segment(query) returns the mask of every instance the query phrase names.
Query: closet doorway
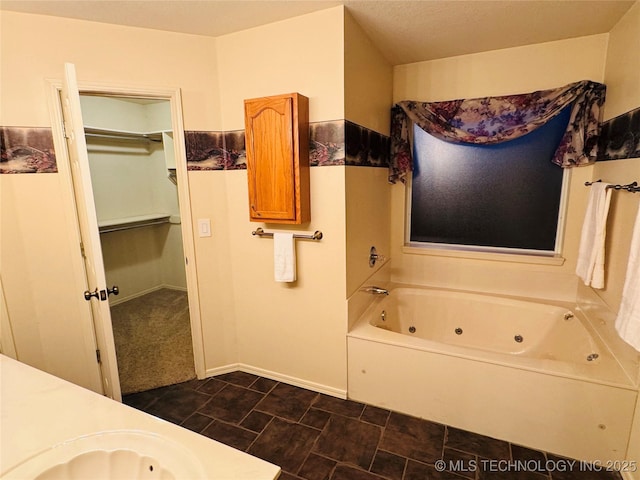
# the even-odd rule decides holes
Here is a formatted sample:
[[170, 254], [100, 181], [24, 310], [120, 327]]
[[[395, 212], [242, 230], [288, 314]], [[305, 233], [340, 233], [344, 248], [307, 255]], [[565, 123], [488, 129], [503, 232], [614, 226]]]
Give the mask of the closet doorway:
[[125, 395], [185, 381], [196, 378], [181, 223], [170, 100], [163, 99], [80, 93], [80, 100], [92, 187], [107, 285], [114, 293], [108, 297], [121, 391]]
[[[84, 306], [92, 328], [87, 329], [84, 317], [68, 327], [82, 329], [83, 345], [69, 345], [68, 361], [81, 362], [100, 387], [94, 390], [118, 401], [122, 399], [118, 363], [123, 364], [123, 382], [126, 376], [122, 347], [117, 355], [110, 308], [138, 298], [144, 304], [152, 304], [151, 299], [144, 301], [144, 294], [166, 289], [185, 292], [185, 287], [175, 279], [186, 278], [186, 286], [193, 367], [189, 366], [189, 376], [205, 377], [204, 349], [200, 313], [192, 218], [181, 105], [181, 94], [179, 88], [133, 88], [114, 85], [78, 82], [74, 64], [65, 63], [62, 82], [48, 81], [50, 107], [55, 149], [69, 162], [58, 162], [61, 179], [69, 186], [66, 195], [70, 210], [75, 209], [78, 230], [70, 237], [77, 242], [81, 263], [69, 265], [77, 276], [78, 286], [85, 290], [78, 292], [78, 302]], [[142, 337], [149, 353], [142, 355], [146, 363], [143, 369], [150, 378], [158, 377], [167, 364], [148, 362], [157, 354], [152, 335], [157, 330], [171, 338], [176, 333], [164, 331], [155, 324], [148, 323]], [[152, 237], [150, 229], [166, 230], [147, 244], [130, 238], [114, 242], [101, 240], [107, 236], [132, 231], [139, 237]], [[132, 155], [136, 161], [151, 155], [161, 167], [162, 175], [151, 168], [139, 169], [143, 164], [116, 158], [124, 153]], [[171, 195], [164, 197], [154, 188], [142, 186], [157, 174], [164, 183], [160, 190], [173, 189]], [[182, 242], [182, 255], [162, 258], [169, 245]], [[118, 168], [114, 169], [91, 165], [109, 157]], [[141, 278], [142, 266], [155, 272], [151, 283]], [[177, 363], [176, 352], [184, 348], [174, 344], [167, 363]], [[139, 268], [132, 268], [123, 260], [132, 257], [135, 252]], [[121, 189], [132, 179], [136, 180], [133, 190], [126, 193]], [[95, 346], [98, 369], [91, 362], [91, 345]], [[179, 208], [166, 200], [177, 195]], [[167, 305], [161, 302], [154, 310], [168, 310]], [[135, 179], [134, 168], [142, 170], [143, 174]], [[175, 156], [175, 176], [170, 162]], [[89, 162], [89, 148], [96, 162]], [[109, 259], [104, 261], [103, 244]], [[87, 118], [83, 120], [83, 103]], [[143, 123], [131, 124], [136, 118]], [[114, 112], [122, 108], [125, 114]], [[154, 388], [147, 383], [142, 388]], [[133, 336], [126, 332], [127, 340]]]

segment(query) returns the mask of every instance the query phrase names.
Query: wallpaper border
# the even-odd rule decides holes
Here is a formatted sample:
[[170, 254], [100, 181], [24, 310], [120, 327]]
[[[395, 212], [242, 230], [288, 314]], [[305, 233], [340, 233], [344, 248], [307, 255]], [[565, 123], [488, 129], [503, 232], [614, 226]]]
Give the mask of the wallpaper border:
[[598, 144], [598, 154], [597, 161], [605, 161], [634, 158], [640, 158], [640, 107], [638, 107], [602, 123], [601, 128], [601, 132]]

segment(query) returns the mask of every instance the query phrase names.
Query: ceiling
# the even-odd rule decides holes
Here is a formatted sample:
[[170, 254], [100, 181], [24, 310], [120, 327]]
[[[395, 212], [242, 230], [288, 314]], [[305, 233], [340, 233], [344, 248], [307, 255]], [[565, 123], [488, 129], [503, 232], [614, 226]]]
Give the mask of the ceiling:
[[107, 23], [210, 36], [214, 37], [340, 5], [344, 5], [386, 58], [394, 65], [440, 58], [608, 32], [633, 4], [632, 0], [366, 0], [0, 0], [0, 9], [73, 18]]

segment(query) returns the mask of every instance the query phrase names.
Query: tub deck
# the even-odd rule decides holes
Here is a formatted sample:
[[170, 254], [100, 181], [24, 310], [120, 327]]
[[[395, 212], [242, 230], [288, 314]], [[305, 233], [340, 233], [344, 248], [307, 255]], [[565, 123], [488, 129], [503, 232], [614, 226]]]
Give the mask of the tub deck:
[[[632, 377], [633, 365], [623, 368], [624, 361], [616, 357], [598, 330], [581, 310], [572, 305], [558, 303], [529, 305], [531, 311], [542, 309], [553, 314], [538, 321], [510, 313], [504, 318], [494, 311], [497, 324], [503, 323], [506, 341], [494, 340], [484, 345], [477, 339], [500, 336], [501, 332], [482, 319], [461, 315], [458, 307], [470, 301], [494, 302], [502, 307], [524, 300], [458, 292], [408, 288], [403, 292], [393, 288], [389, 297], [377, 297], [348, 333], [348, 362], [349, 398], [538, 449], [587, 461], [624, 459], [637, 396], [637, 387]], [[406, 296], [393, 306], [393, 294], [432, 295], [460, 302], [441, 318], [434, 320], [433, 311], [447, 309], [439, 301], [432, 303], [434, 310], [422, 303], [422, 312], [401, 312], [411, 302]], [[530, 343], [521, 348], [511, 348], [516, 329]], [[473, 326], [482, 332], [463, 341], [455, 332], [456, 327], [473, 333]], [[598, 359], [587, 361], [585, 352], [598, 353]], [[566, 312], [574, 313], [570, 320], [563, 320]], [[407, 331], [412, 325], [417, 329], [413, 335]], [[386, 319], [382, 322], [381, 311], [386, 311]], [[406, 318], [392, 318], [399, 312]]]

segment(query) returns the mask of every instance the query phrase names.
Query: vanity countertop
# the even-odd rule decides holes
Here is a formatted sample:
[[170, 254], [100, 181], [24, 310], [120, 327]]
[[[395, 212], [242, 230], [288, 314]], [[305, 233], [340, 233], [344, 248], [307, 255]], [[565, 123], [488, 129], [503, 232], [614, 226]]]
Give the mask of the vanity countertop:
[[106, 431], [140, 431], [162, 436], [185, 447], [196, 456], [200, 463], [207, 479], [234, 480], [272, 480], [278, 477], [281, 468], [228, 446], [130, 407], [4, 356], [0, 356], [0, 477], [26, 460], [61, 443], [80, 437]]

